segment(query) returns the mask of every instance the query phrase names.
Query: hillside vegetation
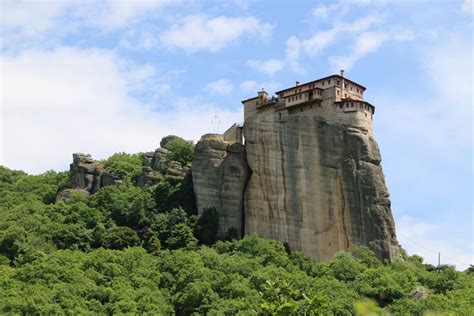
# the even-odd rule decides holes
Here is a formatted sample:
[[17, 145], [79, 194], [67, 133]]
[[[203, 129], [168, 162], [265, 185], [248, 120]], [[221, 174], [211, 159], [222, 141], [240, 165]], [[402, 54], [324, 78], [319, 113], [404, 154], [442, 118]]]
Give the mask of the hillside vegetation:
[[[460, 273], [450, 266], [435, 267], [424, 263], [421, 257], [413, 256], [391, 263], [379, 261], [369, 249], [355, 246], [350, 253], [340, 252], [330, 262], [318, 263], [280, 243], [251, 235], [239, 240], [233, 231], [228, 232], [224, 241], [216, 241], [218, 218], [215, 209], [208, 209], [201, 217], [197, 217], [190, 178], [166, 176], [158, 185], [138, 189], [130, 180], [119, 186], [108, 186], [89, 197], [78, 195], [56, 202], [57, 193], [69, 186], [68, 172], [50, 172], [35, 176], [0, 166], [0, 314], [103, 314], [136, 313], [188, 315], [192, 314], [229, 315], [293, 315], [414, 314], [471, 315], [474, 310], [474, 268]], [[118, 154], [103, 162], [104, 166], [130, 179], [140, 171], [142, 162], [139, 155]], [[190, 151], [183, 146], [172, 160], [190, 161]]]

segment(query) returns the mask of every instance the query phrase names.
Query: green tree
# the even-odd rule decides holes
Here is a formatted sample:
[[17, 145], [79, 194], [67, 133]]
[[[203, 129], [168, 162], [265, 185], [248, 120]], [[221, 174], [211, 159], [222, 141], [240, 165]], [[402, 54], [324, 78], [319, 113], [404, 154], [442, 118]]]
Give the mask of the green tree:
[[213, 208], [205, 208], [201, 216], [199, 216], [195, 229], [194, 228], [195, 235], [199, 241], [203, 244], [210, 245], [214, 244], [217, 239], [217, 235], [219, 226], [219, 216], [216, 208], [212, 207]]
[[184, 177], [176, 177], [167, 175], [163, 179], [156, 187], [155, 192], [155, 201], [157, 209], [161, 212], [168, 212], [173, 209], [178, 208], [183, 208], [189, 216], [190, 215], [197, 214], [197, 210], [194, 193], [191, 174]]
[[194, 145], [192, 141], [187, 141], [183, 139], [178, 137], [173, 139], [167, 143], [164, 147], [172, 152], [166, 156], [166, 162], [174, 161], [178, 161], [182, 165], [184, 166], [189, 163], [192, 162], [194, 154]]
[[129, 154], [121, 152], [122, 153], [116, 153], [105, 160], [101, 162], [106, 169], [112, 173], [119, 175], [125, 182], [131, 183], [131, 180], [140, 173], [142, 168], [143, 156], [141, 153], [135, 154]]
[[153, 212], [154, 204], [153, 196], [148, 189], [142, 189], [132, 186], [106, 186], [93, 195], [91, 197], [89, 203], [91, 206], [99, 209], [108, 217], [114, 220], [117, 225], [122, 226], [128, 226], [134, 228], [143, 226], [149, 224], [149, 218]]
[[104, 234], [103, 239], [103, 247], [111, 249], [122, 249], [126, 248], [140, 245], [140, 240], [135, 231], [134, 231], [128, 227], [115, 227], [110, 229]]

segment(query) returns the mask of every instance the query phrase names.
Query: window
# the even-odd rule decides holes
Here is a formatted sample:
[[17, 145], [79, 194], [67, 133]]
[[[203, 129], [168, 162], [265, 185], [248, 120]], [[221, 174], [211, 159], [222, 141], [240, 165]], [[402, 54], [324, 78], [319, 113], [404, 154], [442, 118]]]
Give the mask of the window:
[[345, 98], [347, 98], [347, 93], [345, 93]]
[[324, 86], [324, 80], [322, 83], [322, 86]]
[[336, 85], [340, 86], [338, 85], [340, 85], [340, 81], [338, 80], [336, 80]]
[[354, 103], [351, 103], [351, 107], [353, 108], [354, 107]]
[[329, 80], [331, 79], [327, 80], [328, 86], [331, 82], [331, 80]]
[[337, 89], [337, 95], [341, 94], [340, 93], [339, 89], [338, 91]]
[[340, 109], [344, 108], [343, 107], [342, 103], [341, 105], [340, 103]]

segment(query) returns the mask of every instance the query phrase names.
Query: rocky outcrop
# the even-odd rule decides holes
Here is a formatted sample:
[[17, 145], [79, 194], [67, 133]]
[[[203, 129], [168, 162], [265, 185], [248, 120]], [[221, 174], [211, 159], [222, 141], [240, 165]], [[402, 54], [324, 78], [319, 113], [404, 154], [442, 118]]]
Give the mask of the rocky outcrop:
[[208, 134], [203, 136], [196, 146], [193, 164], [193, 182], [197, 207], [200, 215], [206, 208], [215, 207], [219, 215], [219, 225], [218, 236], [222, 238], [230, 228], [235, 228], [240, 236], [243, 232], [244, 208], [244, 194], [245, 188], [249, 175], [249, 171], [245, 157], [245, 149], [243, 145], [239, 144], [231, 144], [223, 140], [223, 136], [218, 134]]
[[74, 194], [85, 197], [88, 197], [90, 194], [87, 190], [83, 189], [65, 189], [58, 193], [58, 194], [56, 197], [56, 203], [60, 201], [66, 200], [71, 198]]
[[179, 177], [183, 177], [187, 175], [191, 170], [190, 166], [185, 166], [183, 167], [180, 162], [174, 161], [170, 161], [165, 171], [165, 174], [168, 175]]
[[73, 156], [73, 162], [70, 166], [70, 177], [72, 188], [77, 189], [83, 189], [92, 194], [99, 190], [102, 187], [114, 184], [121, 184], [122, 182], [119, 176], [106, 171], [101, 164], [96, 161], [88, 154], [74, 153]]
[[180, 137], [175, 135], [169, 135], [164, 137], [163, 137], [161, 141], [160, 142], [160, 147], [162, 148], [166, 148], [166, 145], [171, 141], [175, 139], [180, 139]]
[[135, 184], [139, 187], [144, 187], [153, 185], [159, 183], [162, 179], [163, 178], [160, 172], [154, 170], [150, 167], [144, 166], [146, 167], [142, 167], [142, 172], [137, 176], [135, 180]]
[[420, 285], [419, 285], [409, 293], [409, 297], [412, 299], [417, 300], [423, 300], [427, 298], [429, 294], [429, 289], [426, 288]]
[[376, 141], [369, 131], [325, 121], [317, 116], [280, 115], [276, 113], [258, 114], [246, 121], [244, 132], [246, 143], [247, 160], [252, 173], [245, 194], [245, 234], [258, 233], [264, 237], [287, 242], [291, 249], [301, 250], [306, 254], [318, 260], [329, 260], [337, 251], [346, 250], [353, 244], [364, 245], [374, 250], [378, 258], [393, 259], [398, 258], [398, 244], [395, 233], [395, 228], [390, 206], [389, 194], [385, 184], [380, 155]]
[[160, 148], [156, 149], [150, 162], [151, 167], [155, 170], [160, 172], [163, 173], [166, 171], [166, 163], [165, 165], [166, 158], [171, 152], [168, 150], [164, 148]]

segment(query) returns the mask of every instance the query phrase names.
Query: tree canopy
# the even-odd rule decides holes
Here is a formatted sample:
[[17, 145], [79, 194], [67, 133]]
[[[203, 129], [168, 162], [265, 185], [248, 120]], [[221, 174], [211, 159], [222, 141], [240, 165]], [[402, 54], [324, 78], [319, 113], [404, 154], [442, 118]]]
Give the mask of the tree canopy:
[[[68, 172], [50, 172], [35, 176], [1, 167], [0, 172], [0, 314], [117, 314], [238, 315], [362, 315], [375, 314], [412, 315], [435, 314], [470, 315], [474, 309], [474, 275], [472, 268], [460, 273], [450, 266], [434, 267], [424, 263], [420, 256], [406, 256], [392, 263], [379, 261], [369, 249], [355, 246], [348, 252], [337, 253], [329, 262], [316, 262], [302, 253], [290, 249], [282, 243], [252, 235], [239, 239], [235, 232], [229, 231], [224, 240], [215, 240], [219, 219], [216, 209], [210, 208], [198, 217], [193, 202], [191, 188], [183, 186], [184, 178], [167, 178], [154, 187], [136, 188], [131, 182], [102, 188], [90, 197], [78, 195], [56, 202], [56, 194], [68, 186]], [[136, 159], [122, 154], [111, 160], [117, 172], [131, 176], [137, 170], [122, 162]], [[413, 290], [424, 288], [428, 296], [423, 299], [414, 299]]]

